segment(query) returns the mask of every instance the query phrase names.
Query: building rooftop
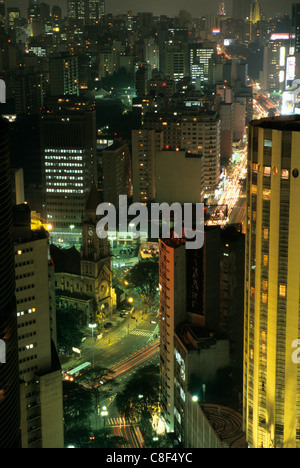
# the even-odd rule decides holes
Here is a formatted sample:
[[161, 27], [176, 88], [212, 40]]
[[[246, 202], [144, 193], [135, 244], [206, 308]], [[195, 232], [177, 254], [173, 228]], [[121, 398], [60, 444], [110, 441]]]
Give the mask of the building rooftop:
[[55, 269], [55, 273], [67, 273], [71, 274], [80, 275], [81, 273], [81, 256], [75, 247], [68, 249], [62, 249], [58, 247], [51, 243], [50, 248], [50, 253], [53, 264]]
[[211, 404], [201, 404], [201, 407], [206, 417], [221, 441], [224, 448], [246, 448], [247, 444], [245, 435], [243, 431], [243, 424], [242, 415], [233, 409], [221, 405]]
[[300, 115], [293, 115], [289, 116], [281, 116], [265, 118], [258, 120], [253, 120], [250, 124], [257, 127], [282, 131], [286, 130], [287, 131], [300, 131]]
[[199, 350], [205, 348], [209, 348], [214, 345], [218, 339], [216, 335], [212, 330], [195, 325], [191, 323], [183, 323], [177, 328], [176, 333], [180, 340], [184, 345], [188, 351]]

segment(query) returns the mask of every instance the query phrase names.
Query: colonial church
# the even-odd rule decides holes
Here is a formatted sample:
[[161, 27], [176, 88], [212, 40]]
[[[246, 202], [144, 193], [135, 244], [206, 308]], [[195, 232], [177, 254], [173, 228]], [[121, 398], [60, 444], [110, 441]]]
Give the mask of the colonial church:
[[98, 321], [100, 323], [103, 317], [108, 317], [116, 307], [116, 295], [112, 285], [111, 253], [109, 243], [107, 239], [100, 239], [96, 233], [96, 226], [99, 219], [96, 215], [97, 206], [101, 203], [100, 195], [94, 184], [87, 201], [85, 213], [83, 217], [82, 234], [82, 242], [81, 253], [74, 247], [70, 249], [62, 249], [54, 245], [50, 245], [51, 260], [55, 268], [55, 277], [56, 295], [59, 307], [69, 307], [81, 314], [82, 324], [87, 325], [92, 322]]

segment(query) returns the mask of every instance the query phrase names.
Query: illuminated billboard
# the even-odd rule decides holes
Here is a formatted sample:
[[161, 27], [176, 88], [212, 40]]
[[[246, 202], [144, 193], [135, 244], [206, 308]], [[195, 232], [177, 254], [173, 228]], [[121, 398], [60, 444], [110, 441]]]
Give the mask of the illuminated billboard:
[[271, 41], [282, 40], [289, 40], [290, 38], [290, 34], [288, 33], [275, 33], [270, 35], [272, 36], [270, 37]]
[[295, 56], [289, 56], [288, 58], [287, 56], [286, 73], [286, 80], [287, 82], [292, 81], [294, 81], [295, 77], [296, 61]]

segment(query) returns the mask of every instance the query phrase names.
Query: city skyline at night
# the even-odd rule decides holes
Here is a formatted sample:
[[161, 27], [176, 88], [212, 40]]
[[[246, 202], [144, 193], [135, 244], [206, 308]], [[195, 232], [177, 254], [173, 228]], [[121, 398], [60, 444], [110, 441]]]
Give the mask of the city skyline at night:
[[[203, 0], [198, 1], [194, 0], [189, 0], [182, 5], [180, 0], [166, 0], [163, 5], [157, 0], [153, 0], [150, 7], [148, 2], [145, 0], [139, 1], [138, 6], [135, 0], [128, 0], [125, 6], [123, 0], [106, 0], [106, 11], [114, 14], [121, 13], [131, 10], [135, 13], [139, 11], [148, 11], [152, 12], [156, 15], [164, 14], [170, 16], [177, 15], [181, 9], [189, 12], [196, 17], [205, 14], [215, 14], [218, 9], [218, 1], [216, 0], [209, 5]], [[273, 12], [278, 13], [290, 14], [294, 0], [286, 0], [283, 7], [281, 0], [261, 0], [261, 3], [263, 11], [266, 15], [271, 16]], [[47, 3], [52, 6], [59, 5], [62, 9], [64, 14], [67, 14], [67, 0], [49, 0]], [[15, 6], [19, 7], [25, 12], [26, 8], [23, 0], [6, 0], [7, 7]], [[230, 14], [232, 10], [232, 0], [226, 0], [225, 5], [227, 14]]]
[[0, 444], [0, 448], [100, 448], [100, 462], [147, 460], [162, 463], [199, 460], [199, 448], [300, 448], [300, 263], [298, 207], [300, 203], [300, 3], [263, 0], [168, 1], [163, 3], [110, 0], [0, 0]]

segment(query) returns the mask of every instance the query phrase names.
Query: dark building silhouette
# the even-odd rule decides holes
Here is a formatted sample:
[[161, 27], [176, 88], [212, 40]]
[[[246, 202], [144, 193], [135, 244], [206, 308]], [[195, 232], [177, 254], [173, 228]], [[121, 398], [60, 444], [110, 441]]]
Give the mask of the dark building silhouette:
[[1, 286], [0, 291], [0, 339], [5, 345], [5, 363], [0, 363], [0, 448], [11, 448], [19, 446], [19, 433], [20, 419], [18, 349], [15, 286], [14, 252], [13, 243], [13, 224], [12, 209], [11, 178], [9, 154], [9, 136], [8, 123], [2, 119], [0, 121], [0, 260], [0, 282]]

